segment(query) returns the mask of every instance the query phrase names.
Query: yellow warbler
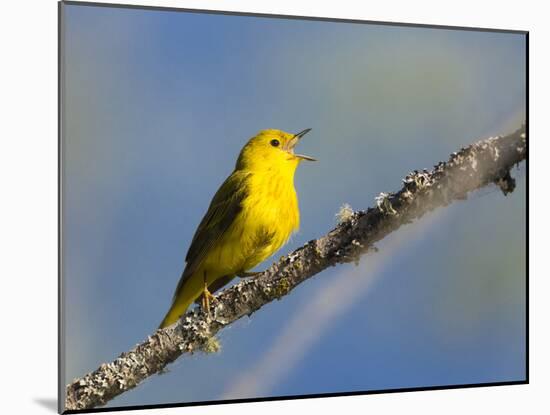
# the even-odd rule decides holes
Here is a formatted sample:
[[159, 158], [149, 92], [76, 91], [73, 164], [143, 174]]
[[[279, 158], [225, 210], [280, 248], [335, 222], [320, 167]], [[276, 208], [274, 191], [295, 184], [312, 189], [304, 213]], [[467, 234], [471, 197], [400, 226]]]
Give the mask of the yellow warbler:
[[294, 183], [295, 171], [301, 160], [316, 160], [311, 157], [294, 153], [294, 148], [299, 141], [310, 129], [305, 130], [297, 134], [290, 134], [279, 130], [269, 129], [260, 132], [248, 141], [239, 154], [234, 171], [224, 182], [214, 196], [206, 213], [196, 230], [186, 257], [186, 266], [175, 291], [170, 309], [160, 325], [161, 328], [173, 324], [196, 299], [202, 297], [202, 306], [208, 311], [211, 294], [226, 285], [236, 276], [244, 277], [256, 275], [248, 271], [277, 251], [299, 227], [299, 209]]

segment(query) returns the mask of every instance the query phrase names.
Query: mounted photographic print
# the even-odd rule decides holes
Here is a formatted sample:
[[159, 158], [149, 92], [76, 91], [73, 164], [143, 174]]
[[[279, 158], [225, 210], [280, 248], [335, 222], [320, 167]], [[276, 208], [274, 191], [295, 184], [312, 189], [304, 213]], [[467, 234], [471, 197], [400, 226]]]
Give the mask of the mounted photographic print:
[[527, 64], [528, 32], [104, 4], [67, 1], [59, 3], [60, 195], [60, 313], [59, 412], [70, 412], [157, 407], [527, 383]]

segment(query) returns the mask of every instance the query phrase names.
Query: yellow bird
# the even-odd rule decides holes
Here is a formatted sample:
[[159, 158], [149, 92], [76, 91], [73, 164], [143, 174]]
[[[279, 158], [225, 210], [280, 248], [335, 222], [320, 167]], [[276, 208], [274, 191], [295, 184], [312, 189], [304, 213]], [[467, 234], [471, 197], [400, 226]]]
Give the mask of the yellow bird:
[[272, 129], [261, 131], [249, 140], [240, 152], [234, 170], [217, 191], [195, 233], [186, 256], [186, 265], [173, 296], [172, 305], [161, 323], [160, 329], [175, 323], [193, 302], [202, 297], [202, 307], [208, 311], [211, 294], [229, 283], [235, 276], [246, 277], [257, 275], [248, 271], [279, 250], [299, 227], [299, 209], [294, 183], [294, 175], [297, 167], [302, 160], [316, 160], [311, 157], [294, 153], [295, 146], [310, 129], [294, 134]]

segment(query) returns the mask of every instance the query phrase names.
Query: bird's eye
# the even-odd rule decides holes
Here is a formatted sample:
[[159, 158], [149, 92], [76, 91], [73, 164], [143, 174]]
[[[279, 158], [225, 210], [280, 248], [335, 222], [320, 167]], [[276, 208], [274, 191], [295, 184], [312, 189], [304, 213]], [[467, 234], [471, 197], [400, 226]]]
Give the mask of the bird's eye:
[[275, 139], [271, 140], [270, 144], [275, 147], [279, 146], [280, 144], [279, 140]]

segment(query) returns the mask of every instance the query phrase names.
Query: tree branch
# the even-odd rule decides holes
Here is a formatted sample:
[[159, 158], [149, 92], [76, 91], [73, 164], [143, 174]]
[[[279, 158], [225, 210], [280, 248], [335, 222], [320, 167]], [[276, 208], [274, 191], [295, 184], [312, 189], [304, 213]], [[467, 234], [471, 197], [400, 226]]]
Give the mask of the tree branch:
[[103, 364], [96, 370], [72, 382], [66, 389], [65, 407], [67, 411], [83, 410], [102, 405], [122, 393], [133, 388], [146, 378], [163, 370], [166, 365], [177, 359], [180, 355], [197, 351], [216, 352], [218, 345], [214, 335], [226, 326], [246, 315], [250, 315], [264, 305], [284, 296], [302, 282], [329, 267], [341, 263], [356, 262], [362, 254], [375, 249], [372, 245], [400, 227], [415, 220], [437, 207], [445, 206], [454, 201], [466, 199], [468, 193], [492, 183], [497, 184], [505, 195], [513, 191], [515, 187], [515, 181], [510, 174], [510, 169], [527, 157], [527, 140], [524, 125], [512, 134], [482, 140], [452, 154], [448, 162], [439, 162], [432, 170], [415, 171], [408, 174], [403, 181], [403, 187], [396, 193], [381, 193], [376, 199], [377, 206], [363, 211], [345, 211], [337, 227], [321, 238], [311, 241], [281, 259], [256, 278], [244, 280], [218, 294], [211, 308], [211, 317], [196, 309], [188, 312], [175, 324], [165, 329], [158, 330], [145, 341], [110, 363]]

